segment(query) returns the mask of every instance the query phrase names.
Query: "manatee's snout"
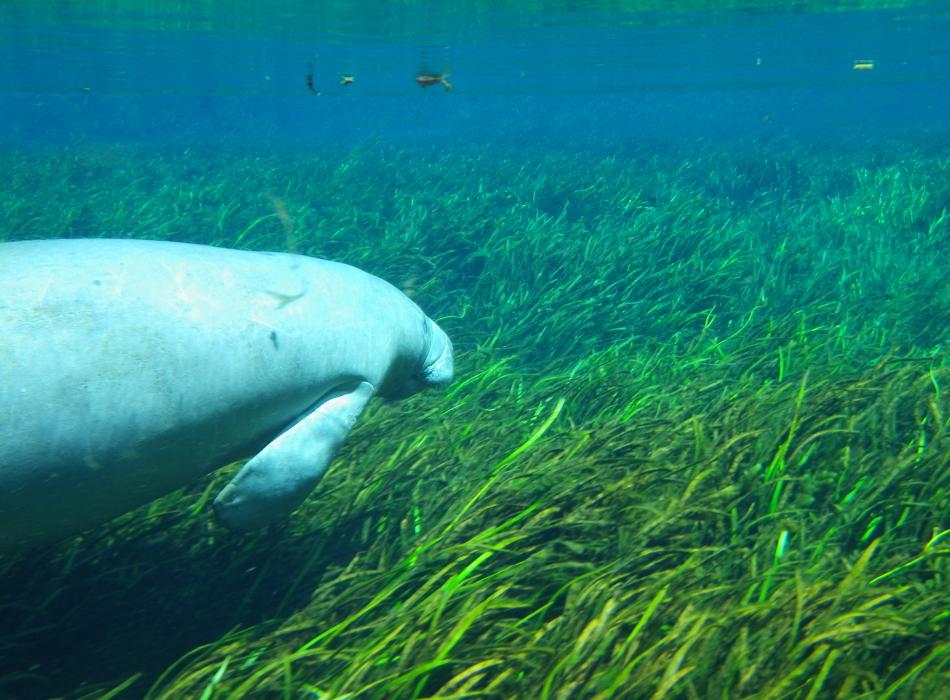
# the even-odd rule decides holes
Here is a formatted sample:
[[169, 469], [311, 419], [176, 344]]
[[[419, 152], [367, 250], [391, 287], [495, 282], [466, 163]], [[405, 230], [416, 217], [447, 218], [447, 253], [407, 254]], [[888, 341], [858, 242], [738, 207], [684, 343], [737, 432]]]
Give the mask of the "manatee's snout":
[[447, 334], [431, 319], [426, 319], [430, 329], [429, 336], [430, 342], [422, 370], [421, 378], [423, 385], [427, 387], [438, 388], [446, 386], [452, 381], [454, 374], [454, 365], [453, 346]]

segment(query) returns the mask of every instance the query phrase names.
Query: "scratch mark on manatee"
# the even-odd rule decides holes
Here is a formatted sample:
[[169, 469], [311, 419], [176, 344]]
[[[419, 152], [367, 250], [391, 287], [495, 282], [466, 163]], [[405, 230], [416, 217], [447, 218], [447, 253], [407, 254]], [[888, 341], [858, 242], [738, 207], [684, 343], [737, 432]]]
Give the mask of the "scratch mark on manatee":
[[52, 275], [47, 277], [46, 283], [41, 292], [38, 299], [37, 303], [42, 304], [45, 300], [47, 294], [54, 280], [54, 276]]
[[176, 269], [164, 262], [161, 262], [162, 266], [166, 269], [173, 281], [177, 289], [175, 296], [178, 300], [186, 303], [191, 301], [190, 295], [185, 288], [186, 274], [185, 270]]
[[263, 290], [278, 302], [275, 308], [280, 309], [301, 298], [306, 294], [306, 289], [296, 294], [285, 294], [269, 290]]

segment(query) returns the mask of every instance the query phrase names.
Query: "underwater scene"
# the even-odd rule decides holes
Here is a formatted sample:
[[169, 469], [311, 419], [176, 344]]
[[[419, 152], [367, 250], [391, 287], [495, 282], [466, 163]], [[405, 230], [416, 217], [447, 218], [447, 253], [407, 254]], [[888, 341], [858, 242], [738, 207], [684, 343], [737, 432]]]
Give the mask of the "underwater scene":
[[0, 698], [291, 699], [690, 699], [948, 698], [950, 685], [950, 2], [562, 0], [180, 2], [7, 0], [0, 12]]

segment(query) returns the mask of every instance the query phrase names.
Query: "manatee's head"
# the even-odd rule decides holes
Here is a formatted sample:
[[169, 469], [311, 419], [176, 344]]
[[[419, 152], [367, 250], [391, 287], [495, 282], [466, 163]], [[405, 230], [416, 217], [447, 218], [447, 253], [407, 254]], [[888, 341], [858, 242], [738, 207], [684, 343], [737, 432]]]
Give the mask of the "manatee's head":
[[427, 317], [425, 320], [428, 340], [428, 347], [418, 379], [423, 386], [438, 388], [446, 386], [452, 381], [454, 373], [454, 366], [453, 347], [451, 341], [445, 332], [433, 321]]
[[[378, 391], [378, 395], [386, 399], [404, 399], [427, 388], [438, 388], [446, 386], [452, 381], [454, 370], [453, 347], [451, 341], [442, 329], [428, 317], [424, 317], [421, 337], [417, 336], [411, 356], [407, 356], [397, 365], [398, 369], [391, 372]], [[421, 339], [421, 347], [417, 344]]]

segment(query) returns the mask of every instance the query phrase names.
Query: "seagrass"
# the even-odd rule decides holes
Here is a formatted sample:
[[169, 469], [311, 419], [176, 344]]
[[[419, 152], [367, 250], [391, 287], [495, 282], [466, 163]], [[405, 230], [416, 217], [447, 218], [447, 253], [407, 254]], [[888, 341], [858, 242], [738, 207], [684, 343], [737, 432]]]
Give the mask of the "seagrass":
[[654, 153], [646, 144], [612, 155], [476, 148], [450, 153], [368, 147], [319, 153], [76, 149], [67, 157], [4, 151], [1, 239], [110, 234], [292, 251], [344, 260], [387, 278], [410, 293], [452, 336], [458, 352], [457, 381], [445, 391], [370, 409], [317, 491], [284, 525], [238, 538], [216, 526], [206, 504], [227, 481], [230, 468], [72, 541], [0, 562], [0, 693], [97, 697], [542, 698], [725, 698], [934, 697], [950, 680], [948, 553], [950, 549], [950, 368], [946, 346], [950, 317], [949, 237], [950, 155], [938, 149], [898, 142], [839, 152], [748, 143], [726, 149], [705, 142]]

